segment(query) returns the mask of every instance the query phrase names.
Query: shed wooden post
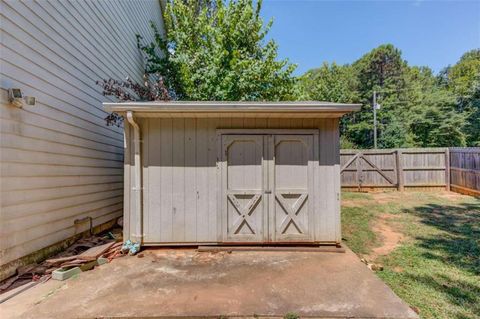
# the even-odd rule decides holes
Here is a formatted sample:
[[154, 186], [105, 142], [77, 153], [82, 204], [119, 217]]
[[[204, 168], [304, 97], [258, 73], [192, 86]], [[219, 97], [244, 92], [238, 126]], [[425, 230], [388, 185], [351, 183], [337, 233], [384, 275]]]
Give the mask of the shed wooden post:
[[404, 191], [404, 180], [403, 161], [402, 150], [400, 149], [399, 148], [396, 152], [396, 163], [397, 183], [397, 187], [398, 191]]
[[131, 224], [131, 231], [132, 229], [136, 232], [131, 235], [132, 240], [136, 242], [141, 243], [143, 239], [143, 224], [142, 201], [142, 191], [143, 187], [142, 176], [142, 171], [141, 164], [142, 166], [141, 153], [141, 137], [140, 128], [138, 124], [135, 120], [133, 116], [133, 112], [129, 111], [126, 114], [126, 118], [128, 122], [133, 128], [133, 138], [134, 158], [133, 165], [134, 169], [133, 184], [134, 185], [132, 190], [134, 195], [132, 200], [134, 204], [135, 213], [130, 216]]
[[445, 180], [446, 190], [449, 191], [450, 191], [450, 152], [449, 148], [446, 148], [445, 151]]

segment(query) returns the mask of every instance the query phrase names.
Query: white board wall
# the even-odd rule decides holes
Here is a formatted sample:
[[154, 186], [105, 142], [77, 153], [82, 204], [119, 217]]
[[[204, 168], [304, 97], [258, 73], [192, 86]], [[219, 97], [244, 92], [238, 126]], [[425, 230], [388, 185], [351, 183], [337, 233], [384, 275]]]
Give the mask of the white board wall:
[[[315, 236], [316, 240], [326, 242], [336, 242], [340, 240], [340, 221], [339, 198], [340, 183], [338, 119], [278, 119], [244, 118], [138, 118], [142, 133], [143, 199], [143, 231], [145, 244], [178, 243], [217, 243], [219, 232], [217, 218], [218, 191], [217, 186], [217, 129], [304, 129], [319, 129], [319, 159], [315, 169], [315, 191], [318, 195], [314, 203], [316, 214], [320, 220], [316, 223]], [[127, 149], [125, 161], [125, 236], [129, 239], [133, 232], [130, 228], [136, 221], [138, 217], [130, 206], [133, 186], [130, 181], [133, 159], [131, 134], [132, 130], [128, 125], [126, 129], [127, 141]]]
[[[106, 115], [101, 103], [112, 100], [103, 96], [95, 81], [108, 78], [123, 79], [128, 76], [137, 81], [142, 81], [143, 67], [142, 56], [137, 48], [135, 34], [139, 33], [148, 41], [153, 39], [148, 21], [153, 21], [161, 31], [162, 25], [159, 0], [45, 1], [26, 1], [9, 0], [0, 2], [1, 35], [0, 104], [0, 164], [1, 174], [0, 221], [1, 265], [58, 242], [87, 229], [88, 222], [75, 227], [74, 220], [92, 216], [94, 227], [122, 215], [123, 184], [123, 133], [121, 128], [106, 127], [104, 119]], [[37, 97], [37, 106], [26, 106], [22, 109], [10, 105], [7, 100], [7, 88], [21, 88], [25, 95]]]

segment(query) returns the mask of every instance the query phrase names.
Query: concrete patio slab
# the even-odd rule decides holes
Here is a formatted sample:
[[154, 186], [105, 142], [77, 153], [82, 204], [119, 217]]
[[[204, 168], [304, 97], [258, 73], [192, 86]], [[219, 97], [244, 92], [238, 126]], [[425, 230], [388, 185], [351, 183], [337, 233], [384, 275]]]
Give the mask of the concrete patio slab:
[[197, 252], [193, 250], [148, 249], [142, 253], [143, 258], [133, 257], [121, 258], [63, 282], [52, 281], [37, 285], [0, 305], [1, 318], [63, 318], [126, 317], [213, 316], [282, 317], [290, 311], [303, 317], [336, 318], [419, 318], [416, 314], [361, 262], [355, 254], [347, 249], [346, 253], [274, 252]]

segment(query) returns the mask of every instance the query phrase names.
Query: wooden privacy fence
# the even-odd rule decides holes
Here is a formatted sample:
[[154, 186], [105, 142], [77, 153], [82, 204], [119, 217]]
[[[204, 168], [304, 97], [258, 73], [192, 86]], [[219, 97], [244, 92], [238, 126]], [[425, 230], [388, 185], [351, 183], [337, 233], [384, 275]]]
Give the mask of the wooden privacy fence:
[[354, 190], [363, 190], [383, 188], [395, 188], [402, 191], [406, 188], [444, 188], [448, 190], [452, 187], [456, 191], [476, 195], [480, 194], [480, 148], [420, 148], [398, 149], [358, 150], [340, 150], [341, 176], [342, 188]]
[[469, 148], [449, 148], [450, 156], [450, 177], [451, 189], [456, 192], [480, 196], [480, 147], [473, 147]]

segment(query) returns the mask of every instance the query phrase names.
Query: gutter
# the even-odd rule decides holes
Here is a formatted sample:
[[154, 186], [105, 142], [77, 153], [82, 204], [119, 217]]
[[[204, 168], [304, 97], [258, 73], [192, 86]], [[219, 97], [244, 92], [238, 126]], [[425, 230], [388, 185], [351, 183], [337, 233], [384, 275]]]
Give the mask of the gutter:
[[142, 194], [143, 186], [142, 188], [141, 163], [141, 149], [140, 145], [141, 141], [141, 134], [139, 125], [135, 122], [132, 111], [126, 111], [126, 118], [129, 124], [133, 127], [134, 131], [134, 137], [133, 141], [134, 147], [134, 160], [133, 164], [134, 168], [134, 185], [132, 189], [133, 193], [134, 205], [134, 213], [130, 212], [130, 216], [135, 216], [135, 222], [133, 226], [133, 231], [134, 232], [130, 231], [133, 242], [142, 243], [143, 239], [143, 223], [142, 200]]
[[124, 112], [131, 111], [147, 113], [231, 113], [244, 113], [246, 112], [259, 113], [339, 113], [343, 114], [354, 111], [360, 110], [361, 104], [347, 104], [323, 102], [228, 102], [206, 101], [169, 101], [167, 102], [134, 102], [112, 103], [103, 103], [105, 109], [110, 112]]

